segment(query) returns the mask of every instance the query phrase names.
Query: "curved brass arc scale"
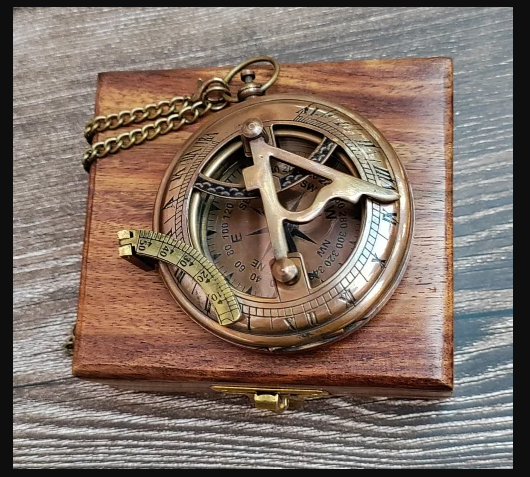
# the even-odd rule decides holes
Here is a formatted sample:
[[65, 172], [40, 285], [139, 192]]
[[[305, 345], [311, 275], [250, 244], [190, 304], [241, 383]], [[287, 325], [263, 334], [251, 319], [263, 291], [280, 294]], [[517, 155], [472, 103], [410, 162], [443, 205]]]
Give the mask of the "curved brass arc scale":
[[177, 241], [166, 235], [146, 230], [123, 230], [118, 233], [119, 245], [119, 256], [146, 270], [154, 269], [154, 261], [161, 261], [177, 267], [191, 277], [202, 289], [210, 301], [217, 314], [219, 324], [226, 326], [237, 321], [242, 317], [238, 302], [224, 278], [213, 264], [206, 259], [201, 253], [185, 243]]

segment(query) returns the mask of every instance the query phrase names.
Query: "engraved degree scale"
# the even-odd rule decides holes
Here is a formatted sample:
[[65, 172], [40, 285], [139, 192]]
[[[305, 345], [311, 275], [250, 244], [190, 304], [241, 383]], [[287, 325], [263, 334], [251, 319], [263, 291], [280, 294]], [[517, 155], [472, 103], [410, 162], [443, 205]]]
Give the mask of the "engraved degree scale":
[[[161, 182], [154, 208], [153, 231], [119, 231], [120, 255], [145, 268], [157, 260], [163, 280], [178, 303], [199, 325], [232, 344], [260, 351], [277, 353], [300, 351], [324, 345], [343, 338], [364, 324], [377, 313], [390, 297], [404, 273], [412, 239], [414, 216], [412, 193], [403, 168], [395, 152], [380, 132], [366, 118], [322, 98], [287, 94], [262, 96], [267, 89], [253, 83], [253, 72], [244, 69], [241, 76], [246, 82], [238, 93], [241, 103], [215, 115], [190, 138], [169, 166]], [[274, 59], [263, 57], [243, 63], [228, 76], [256, 61], [269, 61], [280, 71]]]

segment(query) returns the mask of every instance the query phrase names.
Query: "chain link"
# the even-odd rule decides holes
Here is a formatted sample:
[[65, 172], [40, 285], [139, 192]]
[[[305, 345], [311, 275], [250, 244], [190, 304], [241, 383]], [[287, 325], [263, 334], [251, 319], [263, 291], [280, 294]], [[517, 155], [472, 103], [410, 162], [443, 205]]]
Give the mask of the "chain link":
[[[229, 85], [235, 75], [251, 64], [261, 62], [269, 62], [275, 69], [269, 81], [262, 86], [258, 86], [261, 95], [272, 85], [279, 75], [279, 65], [274, 58], [263, 56], [247, 60], [234, 67], [225, 78], [214, 77], [204, 82], [199, 80], [197, 89], [192, 96], [176, 96], [169, 100], [165, 100], [117, 113], [95, 117], [86, 124], [84, 133], [85, 137], [91, 146], [84, 151], [82, 162], [85, 170], [89, 171], [91, 164], [96, 160], [154, 139], [193, 123], [210, 111], [217, 111], [232, 103], [240, 101], [238, 95], [231, 92]], [[155, 121], [141, 127], [92, 144], [95, 135], [102, 132], [141, 123], [145, 121]]]
[[230, 102], [226, 97], [233, 97], [227, 84], [221, 78], [214, 78], [206, 83], [200, 83], [196, 93], [192, 96], [177, 96], [169, 100], [164, 100], [157, 103], [122, 111], [116, 114], [110, 114], [106, 116], [97, 116], [87, 123], [85, 127], [85, 137], [90, 144], [95, 134], [109, 130], [113, 130], [146, 121], [155, 121], [140, 128], [135, 129], [93, 144], [85, 150], [82, 161], [84, 168], [88, 171], [92, 163], [96, 160], [143, 143], [155, 139], [172, 131], [176, 131], [185, 125], [191, 124], [211, 110], [220, 110]]

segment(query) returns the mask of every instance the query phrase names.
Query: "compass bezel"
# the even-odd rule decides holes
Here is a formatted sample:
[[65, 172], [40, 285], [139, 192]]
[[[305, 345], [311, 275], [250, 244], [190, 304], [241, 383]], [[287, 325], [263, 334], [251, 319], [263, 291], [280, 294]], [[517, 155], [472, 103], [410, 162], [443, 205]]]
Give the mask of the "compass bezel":
[[[302, 107], [322, 107], [322, 111], [334, 114], [352, 124], [363, 129], [383, 152], [392, 170], [396, 188], [400, 195], [399, 204], [399, 221], [396, 227], [394, 244], [387, 259], [385, 267], [368, 291], [353, 305], [324, 324], [319, 324], [311, 328], [287, 331], [279, 335], [267, 335], [221, 326], [197, 307], [175, 281], [171, 270], [166, 264], [160, 264], [160, 270], [163, 280], [175, 299], [196, 322], [219, 337], [239, 346], [266, 351], [295, 351], [320, 346], [346, 336], [370, 320], [386, 303], [399, 283], [406, 267], [413, 235], [414, 213], [412, 191], [404, 169], [395, 151], [377, 128], [361, 115], [326, 100], [312, 96], [289, 95], [285, 94], [249, 99], [213, 118], [198, 130], [175, 157], [169, 166], [160, 185], [155, 204], [153, 219], [154, 230], [163, 232], [162, 209], [167, 189], [175, 170], [190, 147], [216, 125], [222, 130], [228, 119], [232, 121], [232, 126], [226, 128], [222, 142], [226, 143], [238, 133], [233, 123], [239, 117], [245, 119], [249, 115], [239, 116], [246, 109], [252, 109], [251, 115], [256, 116], [256, 112], [265, 105], [269, 111], [271, 106], [278, 108], [282, 103], [297, 102]], [[195, 246], [188, 219], [179, 239]], [[181, 206], [188, 211], [192, 195], [189, 182], [186, 203]], [[366, 214], [374, 201], [365, 198], [367, 205], [364, 209]], [[279, 116], [278, 122], [287, 121]], [[341, 144], [340, 138], [334, 137], [336, 141]], [[342, 269], [336, 274], [343, 273]], [[206, 155], [215, 153], [211, 151]]]

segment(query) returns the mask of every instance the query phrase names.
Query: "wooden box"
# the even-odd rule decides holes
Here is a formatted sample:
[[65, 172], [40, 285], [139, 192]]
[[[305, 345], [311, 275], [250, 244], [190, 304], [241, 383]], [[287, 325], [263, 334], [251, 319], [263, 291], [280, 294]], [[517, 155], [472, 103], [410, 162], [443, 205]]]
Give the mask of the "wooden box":
[[[416, 206], [416, 227], [409, 267], [396, 292], [377, 317], [359, 331], [330, 347], [295, 355], [273, 356], [240, 349], [219, 339], [201, 328], [181, 311], [156, 272], [147, 274], [118, 257], [117, 231], [127, 228], [151, 228], [154, 200], [164, 172], [181, 145], [204, 121], [98, 161], [90, 170], [86, 226], [72, 374], [81, 378], [149, 390], [214, 392], [212, 385], [258, 386], [272, 390], [285, 387], [324, 390], [331, 394], [350, 394], [421, 397], [439, 397], [451, 395], [453, 379], [452, 178], [452, 61], [446, 58], [326, 63], [284, 64], [279, 79], [269, 93], [314, 94], [343, 105], [365, 116], [381, 130], [400, 156], [412, 183]], [[108, 72], [99, 75], [95, 114], [107, 114], [193, 92], [198, 79], [225, 75], [230, 67], [136, 72]], [[111, 131], [94, 138], [100, 140], [115, 134]]]

